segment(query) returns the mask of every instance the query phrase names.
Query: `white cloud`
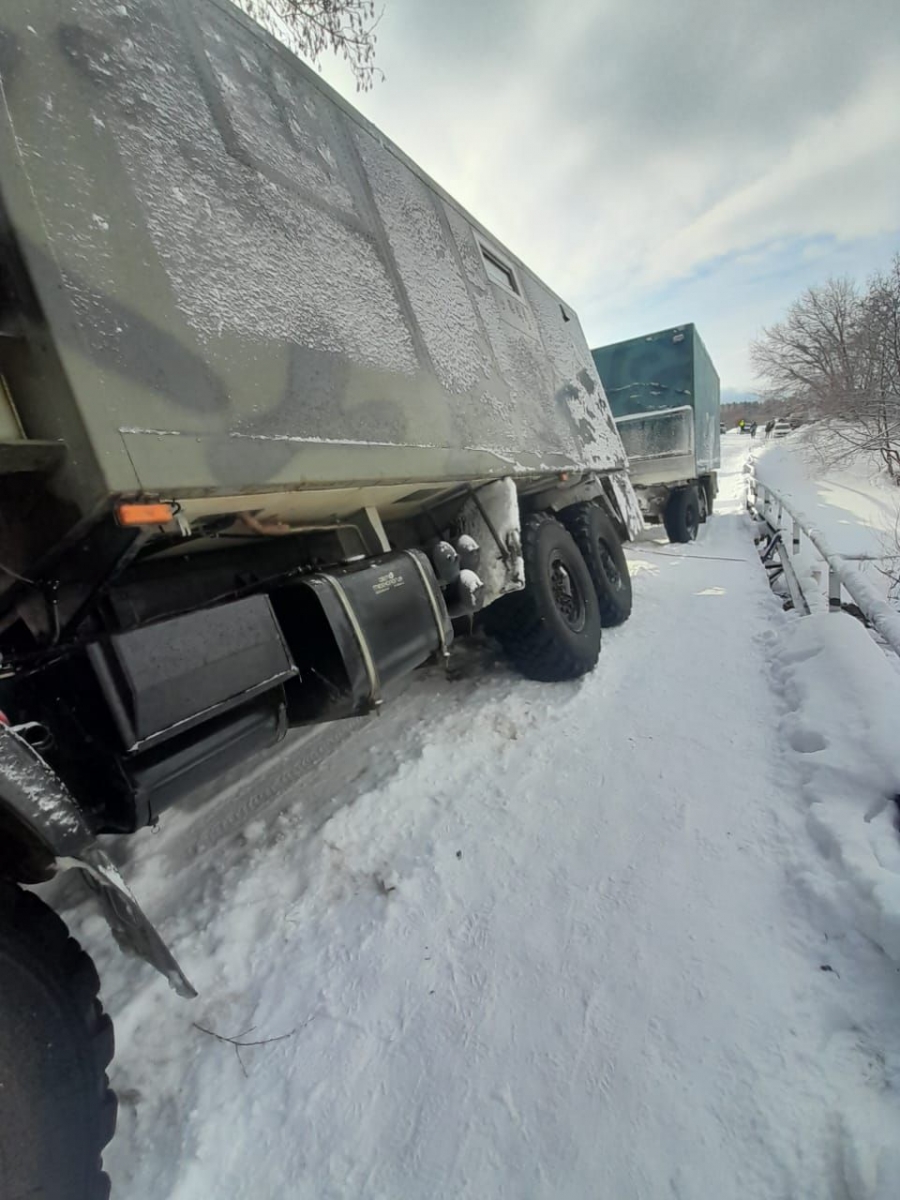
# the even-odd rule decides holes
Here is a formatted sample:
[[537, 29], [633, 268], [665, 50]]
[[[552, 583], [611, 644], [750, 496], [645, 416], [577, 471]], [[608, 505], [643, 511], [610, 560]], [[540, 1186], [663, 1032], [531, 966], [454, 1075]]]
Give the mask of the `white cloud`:
[[[457, 0], [453, 5], [422, 0], [387, 0], [376, 55], [388, 78], [360, 98], [341, 64], [323, 63], [323, 74], [455, 197], [578, 309], [590, 336], [603, 340], [641, 331], [657, 317], [717, 327], [736, 385], [750, 384], [744, 345], [789, 297], [772, 287], [770, 312], [758, 279], [791, 255], [815, 272], [835, 262], [854, 270], [843, 249], [888, 231], [900, 232], [900, 23], [895, 0], [791, 0], [745, 0], [739, 7], [703, 0], [665, 7], [652, 0], [582, 0], [554, 6], [542, 0]], [[719, 271], [729, 293], [694, 287], [697, 275]]]
[[715, 257], [782, 238], [831, 235], [843, 240], [867, 237], [899, 228], [900, 220], [900, 74], [895, 64], [883, 65], [835, 118], [816, 118], [762, 175], [699, 213], [662, 246], [645, 271], [647, 284], [674, 278]]

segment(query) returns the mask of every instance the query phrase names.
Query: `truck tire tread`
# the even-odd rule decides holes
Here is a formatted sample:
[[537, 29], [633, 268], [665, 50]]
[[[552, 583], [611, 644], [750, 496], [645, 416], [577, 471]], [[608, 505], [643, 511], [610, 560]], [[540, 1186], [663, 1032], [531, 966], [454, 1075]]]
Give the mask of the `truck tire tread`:
[[[572, 536], [586, 563], [595, 588], [603, 627], [613, 627], [623, 623], [631, 616], [633, 598], [630, 574], [622, 544], [608, 515], [600, 505], [590, 502], [573, 506], [562, 514], [562, 520]], [[597, 543], [602, 539], [622, 579], [622, 587], [618, 590], [611, 585], [597, 550]]]
[[[12, 1178], [13, 1196], [37, 1194], [50, 1200], [108, 1200], [111, 1182], [102, 1168], [102, 1151], [114, 1135], [117, 1119], [117, 1097], [109, 1086], [107, 1069], [114, 1055], [115, 1042], [112, 1022], [103, 1009], [99, 998], [100, 982], [94, 963], [70, 934], [61, 918], [36, 895], [6, 881], [0, 881], [0, 948], [21, 957], [47, 985], [56, 998], [65, 997], [66, 1029], [60, 1031], [61, 1040], [77, 1038], [83, 1088], [83, 1101], [80, 1144], [65, 1144], [64, 1153], [46, 1153], [46, 1159], [56, 1161], [60, 1172], [37, 1183], [16, 1176]], [[61, 1140], [77, 1138], [79, 1134], [61, 1120], [58, 1131]]]
[[[508, 595], [495, 602], [486, 612], [488, 631], [498, 639], [514, 666], [527, 677], [543, 682], [554, 682], [579, 678], [595, 666], [599, 652], [599, 636], [594, 649], [588, 648], [580, 653], [567, 649], [547, 622], [533, 588], [527, 586], [522, 590]], [[590, 585], [590, 597], [596, 599], [590, 575], [574, 541], [560, 522], [546, 512], [527, 515], [522, 524], [522, 550], [527, 580], [537, 574], [538, 542], [542, 530], [549, 524], [556, 525], [569, 541], [574, 552], [584, 571], [586, 585]], [[599, 635], [599, 613], [595, 613], [598, 622], [596, 631]]]
[[686, 544], [696, 539], [699, 530], [700, 518], [699, 498], [696, 487], [692, 485], [680, 488], [671, 494], [663, 512], [663, 523], [670, 543]]

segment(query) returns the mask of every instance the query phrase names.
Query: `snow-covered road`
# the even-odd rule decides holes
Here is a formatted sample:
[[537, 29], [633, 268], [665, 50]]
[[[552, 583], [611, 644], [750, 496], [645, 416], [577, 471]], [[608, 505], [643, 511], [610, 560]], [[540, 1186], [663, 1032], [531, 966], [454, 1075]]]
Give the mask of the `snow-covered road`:
[[[689, 548], [647, 539], [631, 553], [636, 593], [632, 620], [606, 636], [598, 670], [575, 685], [537, 685], [494, 663], [455, 682], [423, 674], [379, 720], [349, 731], [347, 744], [225, 844], [192, 864], [179, 813], [159, 836], [142, 835], [130, 877], [202, 994], [191, 1005], [178, 1000], [147, 969], [116, 956], [95, 917], [80, 922], [100, 963], [119, 1043], [113, 1081], [121, 1100], [119, 1134], [106, 1156], [116, 1196], [126, 1200], [526, 1200], [658, 1200], [821, 1200], [896, 1196], [900, 1180], [890, 1156], [898, 1074], [896, 964], [816, 902], [831, 869], [807, 829], [801, 761], [822, 743], [785, 740], [785, 679], [773, 666], [786, 617], [768, 589], [743, 508], [743, 439], [727, 438], [718, 512]], [[263, 1043], [240, 1051], [197, 1028]], [[338, 764], [334, 801], [311, 803]]]

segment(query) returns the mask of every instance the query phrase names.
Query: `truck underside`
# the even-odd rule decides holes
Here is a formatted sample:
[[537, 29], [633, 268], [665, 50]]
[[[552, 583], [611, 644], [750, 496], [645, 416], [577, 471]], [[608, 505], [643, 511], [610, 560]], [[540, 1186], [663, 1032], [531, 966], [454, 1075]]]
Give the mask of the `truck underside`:
[[[13, 581], [4, 598], [1, 634], [3, 709], [68, 786], [96, 832], [129, 832], [154, 821], [172, 803], [236, 761], [280, 739], [290, 726], [368, 713], [379, 706], [383, 686], [435, 655], [445, 655], [455, 630], [470, 630], [480, 610], [524, 585], [520, 538], [521, 511], [564, 510], [595, 499], [613, 516], [619, 538], [627, 537], [609, 480], [596, 477], [562, 481], [545, 477], [526, 481], [521, 496], [512, 480], [431, 490], [431, 504], [402, 519], [369, 506], [348, 518], [303, 527], [270, 516], [278, 498], [267, 497], [267, 506], [185, 521], [179, 511], [164, 525], [122, 525], [146, 509], [129, 503], [103, 517], [84, 535]], [[287, 496], [284, 516], [297, 500]]]

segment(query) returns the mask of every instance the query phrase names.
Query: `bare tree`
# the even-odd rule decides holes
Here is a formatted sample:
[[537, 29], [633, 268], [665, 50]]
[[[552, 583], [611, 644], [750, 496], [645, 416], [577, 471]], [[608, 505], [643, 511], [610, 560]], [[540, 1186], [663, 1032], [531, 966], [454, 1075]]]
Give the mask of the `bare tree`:
[[888, 474], [900, 484], [900, 254], [886, 273], [875, 276], [862, 294], [853, 282], [842, 278], [808, 290], [789, 307], [785, 320], [765, 329], [751, 348], [751, 359], [769, 397], [783, 399], [796, 413], [816, 418], [828, 436], [831, 459], [853, 456], [860, 452], [877, 452]]
[[900, 483], [900, 254], [897, 254], [887, 273], [880, 273], [871, 280], [862, 305], [862, 353], [866, 366], [865, 394], [866, 398], [866, 414], [869, 425], [877, 432], [879, 451], [889, 474]]
[[344, 58], [353, 74], [358, 91], [368, 91], [381, 73], [374, 63], [376, 30], [381, 14], [373, 0], [237, 0], [246, 12], [303, 58], [316, 65], [324, 54], [332, 52]]
[[765, 329], [751, 347], [751, 360], [758, 374], [765, 382], [766, 392], [803, 405], [814, 399], [818, 405], [836, 403], [854, 388], [852, 345], [859, 312], [859, 298], [856, 287], [849, 280], [831, 280], [822, 287], [809, 289], [791, 305], [784, 320]]
[[884, 552], [878, 565], [878, 569], [887, 581], [889, 598], [896, 606], [900, 608], [900, 513], [899, 511], [892, 532], [884, 535], [882, 539], [882, 545]]

